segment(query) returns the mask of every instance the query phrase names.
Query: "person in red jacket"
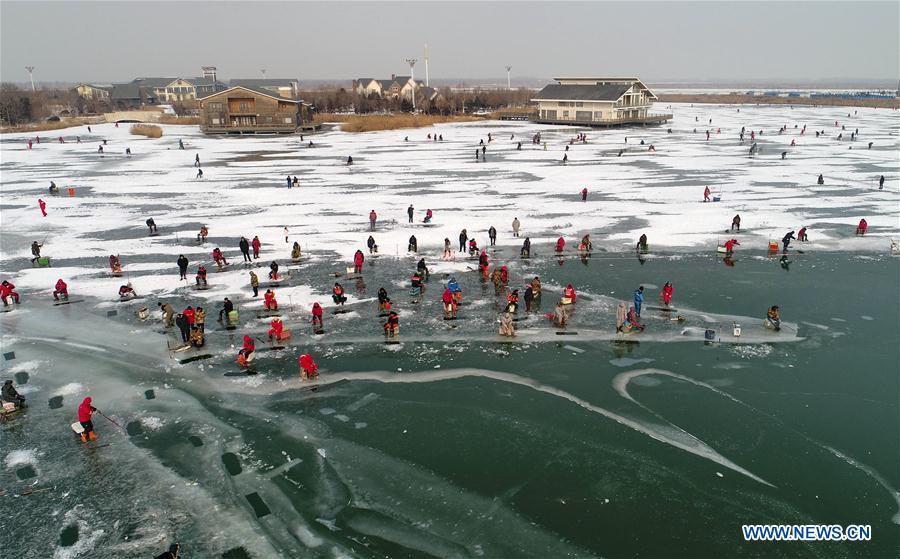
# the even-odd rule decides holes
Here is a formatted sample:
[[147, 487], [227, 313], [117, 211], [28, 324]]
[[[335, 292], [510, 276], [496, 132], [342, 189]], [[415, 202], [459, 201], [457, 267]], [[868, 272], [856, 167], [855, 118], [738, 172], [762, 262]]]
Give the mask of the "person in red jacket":
[[666, 282], [662, 290], [661, 295], [663, 302], [666, 307], [670, 306], [674, 291], [674, 289], [670, 282]]
[[255, 350], [255, 344], [252, 338], [248, 335], [244, 335], [243, 340], [243, 346], [238, 355], [237, 362], [241, 365], [246, 367], [252, 359], [252, 355]]
[[284, 328], [283, 322], [280, 318], [276, 317], [271, 321], [270, 326], [271, 326], [268, 332], [268, 336], [269, 340], [273, 340], [273, 336], [277, 340], [281, 340]]
[[2, 300], [4, 306], [8, 306], [7, 298], [11, 298], [15, 304], [19, 304], [19, 294], [15, 290], [15, 286], [10, 282], [4, 279], [0, 285], [0, 297]]
[[733, 251], [734, 246], [740, 246], [740, 244], [736, 239], [732, 238], [725, 242], [724, 245], [726, 250], [726, 254], [730, 255], [734, 252]]
[[458, 310], [458, 306], [449, 287], [444, 290], [441, 298], [444, 308], [445, 315], [444, 317], [446, 321], [452, 318], [457, 318]]
[[48, 216], [47, 215], [46, 208], [46, 204], [42, 199], [38, 199], [38, 203], [43, 216], [44, 217]]
[[92, 422], [92, 413], [97, 410], [92, 404], [92, 397], [86, 397], [79, 406], [77, 412], [78, 420], [83, 428], [83, 432], [81, 434], [81, 440], [86, 443], [89, 440], [98, 440]]
[[278, 305], [274, 293], [271, 289], [267, 289], [264, 295], [264, 308], [267, 310], [278, 310]]
[[563, 252], [565, 244], [565, 240], [562, 236], [557, 240], [556, 245], [556, 252]]
[[354, 256], [354, 265], [355, 273], [360, 274], [362, 271], [364, 260], [364, 256], [362, 250], [357, 250]]
[[377, 215], [375, 211], [371, 209], [369, 216], [370, 226], [370, 230], [373, 231], [375, 230], [376, 221], [377, 219]]
[[[323, 310], [319, 303], [315, 302], [312, 308], [312, 322], [314, 330], [323, 330]], [[315, 327], [318, 325], [318, 328]]]
[[54, 300], [59, 301], [61, 295], [64, 299], [68, 300], [67, 284], [60, 277], [55, 285], [55, 290], [53, 293]]
[[212, 252], [212, 257], [214, 261], [217, 265], [219, 269], [222, 269], [223, 267], [229, 265], [225, 257], [220, 248], [216, 247]]
[[195, 320], [195, 312], [192, 306], [188, 306], [182, 311], [182, 315], [187, 318], [189, 325], [193, 327]]
[[313, 359], [311, 355], [304, 353], [298, 359], [299, 364], [301, 371], [301, 380], [314, 379], [318, 377], [318, 366]]
[[251, 244], [253, 251], [253, 258], [258, 260], [261, 244], [258, 236], [254, 236], [253, 240], [252, 240]]
[[564, 290], [564, 299], [568, 299], [571, 304], [575, 304], [576, 300], [576, 293], [574, 288], [570, 282]]
[[582, 189], [581, 193], [581, 197], [583, 202], [586, 201], [588, 192], [588, 190], [586, 187]]
[[859, 235], [865, 235], [868, 225], [866, 219], [861, 219], [856, 230], [856, 234]]
[[482, 249], [481, 253], [479, 257], [479, 265], [483, 278], [486, 279], [488, 278], [489, 258], [487, 254], [485, 249]]
[[704, 190], [704, 202], [709, 202], [710, 200], [711, 191], [709, 187], [710, 186], [706, 186]]

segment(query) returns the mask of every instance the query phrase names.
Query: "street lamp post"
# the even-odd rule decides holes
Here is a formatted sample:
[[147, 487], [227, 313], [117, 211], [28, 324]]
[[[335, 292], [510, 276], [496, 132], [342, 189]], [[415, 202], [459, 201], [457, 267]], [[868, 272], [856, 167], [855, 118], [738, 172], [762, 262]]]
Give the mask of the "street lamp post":
[[416, 84], [414, 76], [414, 66], [417, 61], [417, 58], [407, 58], [406, 61], [409, 64], [411, 73], [412, 87], [411, 97], [412, 97], [413, 112], [417, 111], [416, 110], [416, 101], [415, 96]]

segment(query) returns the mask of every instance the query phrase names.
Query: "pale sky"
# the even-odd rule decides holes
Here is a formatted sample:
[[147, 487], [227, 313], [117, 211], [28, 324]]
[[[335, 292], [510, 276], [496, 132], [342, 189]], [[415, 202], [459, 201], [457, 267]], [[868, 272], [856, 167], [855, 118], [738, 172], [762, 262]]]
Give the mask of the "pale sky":
[[267, 77], [344, 80], [409, 73], [404, 58], [417, 57], [416, 76], [424, 79], [423, 44], [428, 42], [430, 78], [505, 78], [504, 65], [513, 65], [512, 76], [547, 78], [559, 75], [637, 75], [649, 82], [855, 79], [898, 79], [900, 63], [900, 1], [779, 2], [465, 2], [165, 2], [54, 2], [3, 0], [0, 4], [0, 80], [27, 82], [26, 64], [35, 66], [35, 81], [101, 82], [128, 81], [137, 76], [198, 76], [202, 65], [217, 65], [219, 78], [260, 77], [264, 67]]

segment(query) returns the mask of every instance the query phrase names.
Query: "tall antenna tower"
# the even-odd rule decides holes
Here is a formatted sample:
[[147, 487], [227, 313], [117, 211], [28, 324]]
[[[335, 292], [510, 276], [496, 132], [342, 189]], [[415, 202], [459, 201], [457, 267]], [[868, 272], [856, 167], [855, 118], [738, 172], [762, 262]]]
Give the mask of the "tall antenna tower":
[[511, 89], [510, 74], [512, 66], [508, 65], [506, 66], [505, 66], [507, 73], [507, 90]]
[[429, 79], [428, 53], [427, 43], [425, 43], [424, 48], [424, 52], [425, 72], [426, 76], [425, 77], [426, 87], [430, 86]]
[[32, 90], [33, 92], [35, 91], [35, 87], [33, 77], [33, 70], [36, 68], [33, 66], [26, 66], [25, 68], [28, 72], [29, 73]]
[[416, 108], [416, 96], [415, 87], [416, 87], [414, 75], [414, 66], [418, 59], [412, 58], [407, 58], [406, 61], [409, 64], [410, 68], [412, 84], [411, 96], [412, 98], [413, 111], [415, 112]]

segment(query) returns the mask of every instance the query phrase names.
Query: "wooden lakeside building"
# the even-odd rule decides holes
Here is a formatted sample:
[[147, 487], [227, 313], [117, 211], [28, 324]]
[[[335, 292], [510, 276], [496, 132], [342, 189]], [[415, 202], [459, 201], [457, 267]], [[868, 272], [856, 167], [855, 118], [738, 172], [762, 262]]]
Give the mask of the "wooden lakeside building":
[[565, 124], [583, 126], [603, 127], [638, 124], [663, 124], [672, 118], [672, 113], [651, 113], [652, 104], [658, 97], [636, 77], [575, 77], [573, 78], [553, 78], [558, 83], [545, 86], [531, 101], [537, 104], [537, 110], [529, 116], [533, 122], [544, 124]]
[[208, 134], [256, 134], [293, 133], [304, 130], [314, 130], [315, 126], [312, 119], [314, 108], [301, 100], [286, 98], [270, 90], [248, 86], [234, 86], [225, 90], [199, 99], [201, 132]]

